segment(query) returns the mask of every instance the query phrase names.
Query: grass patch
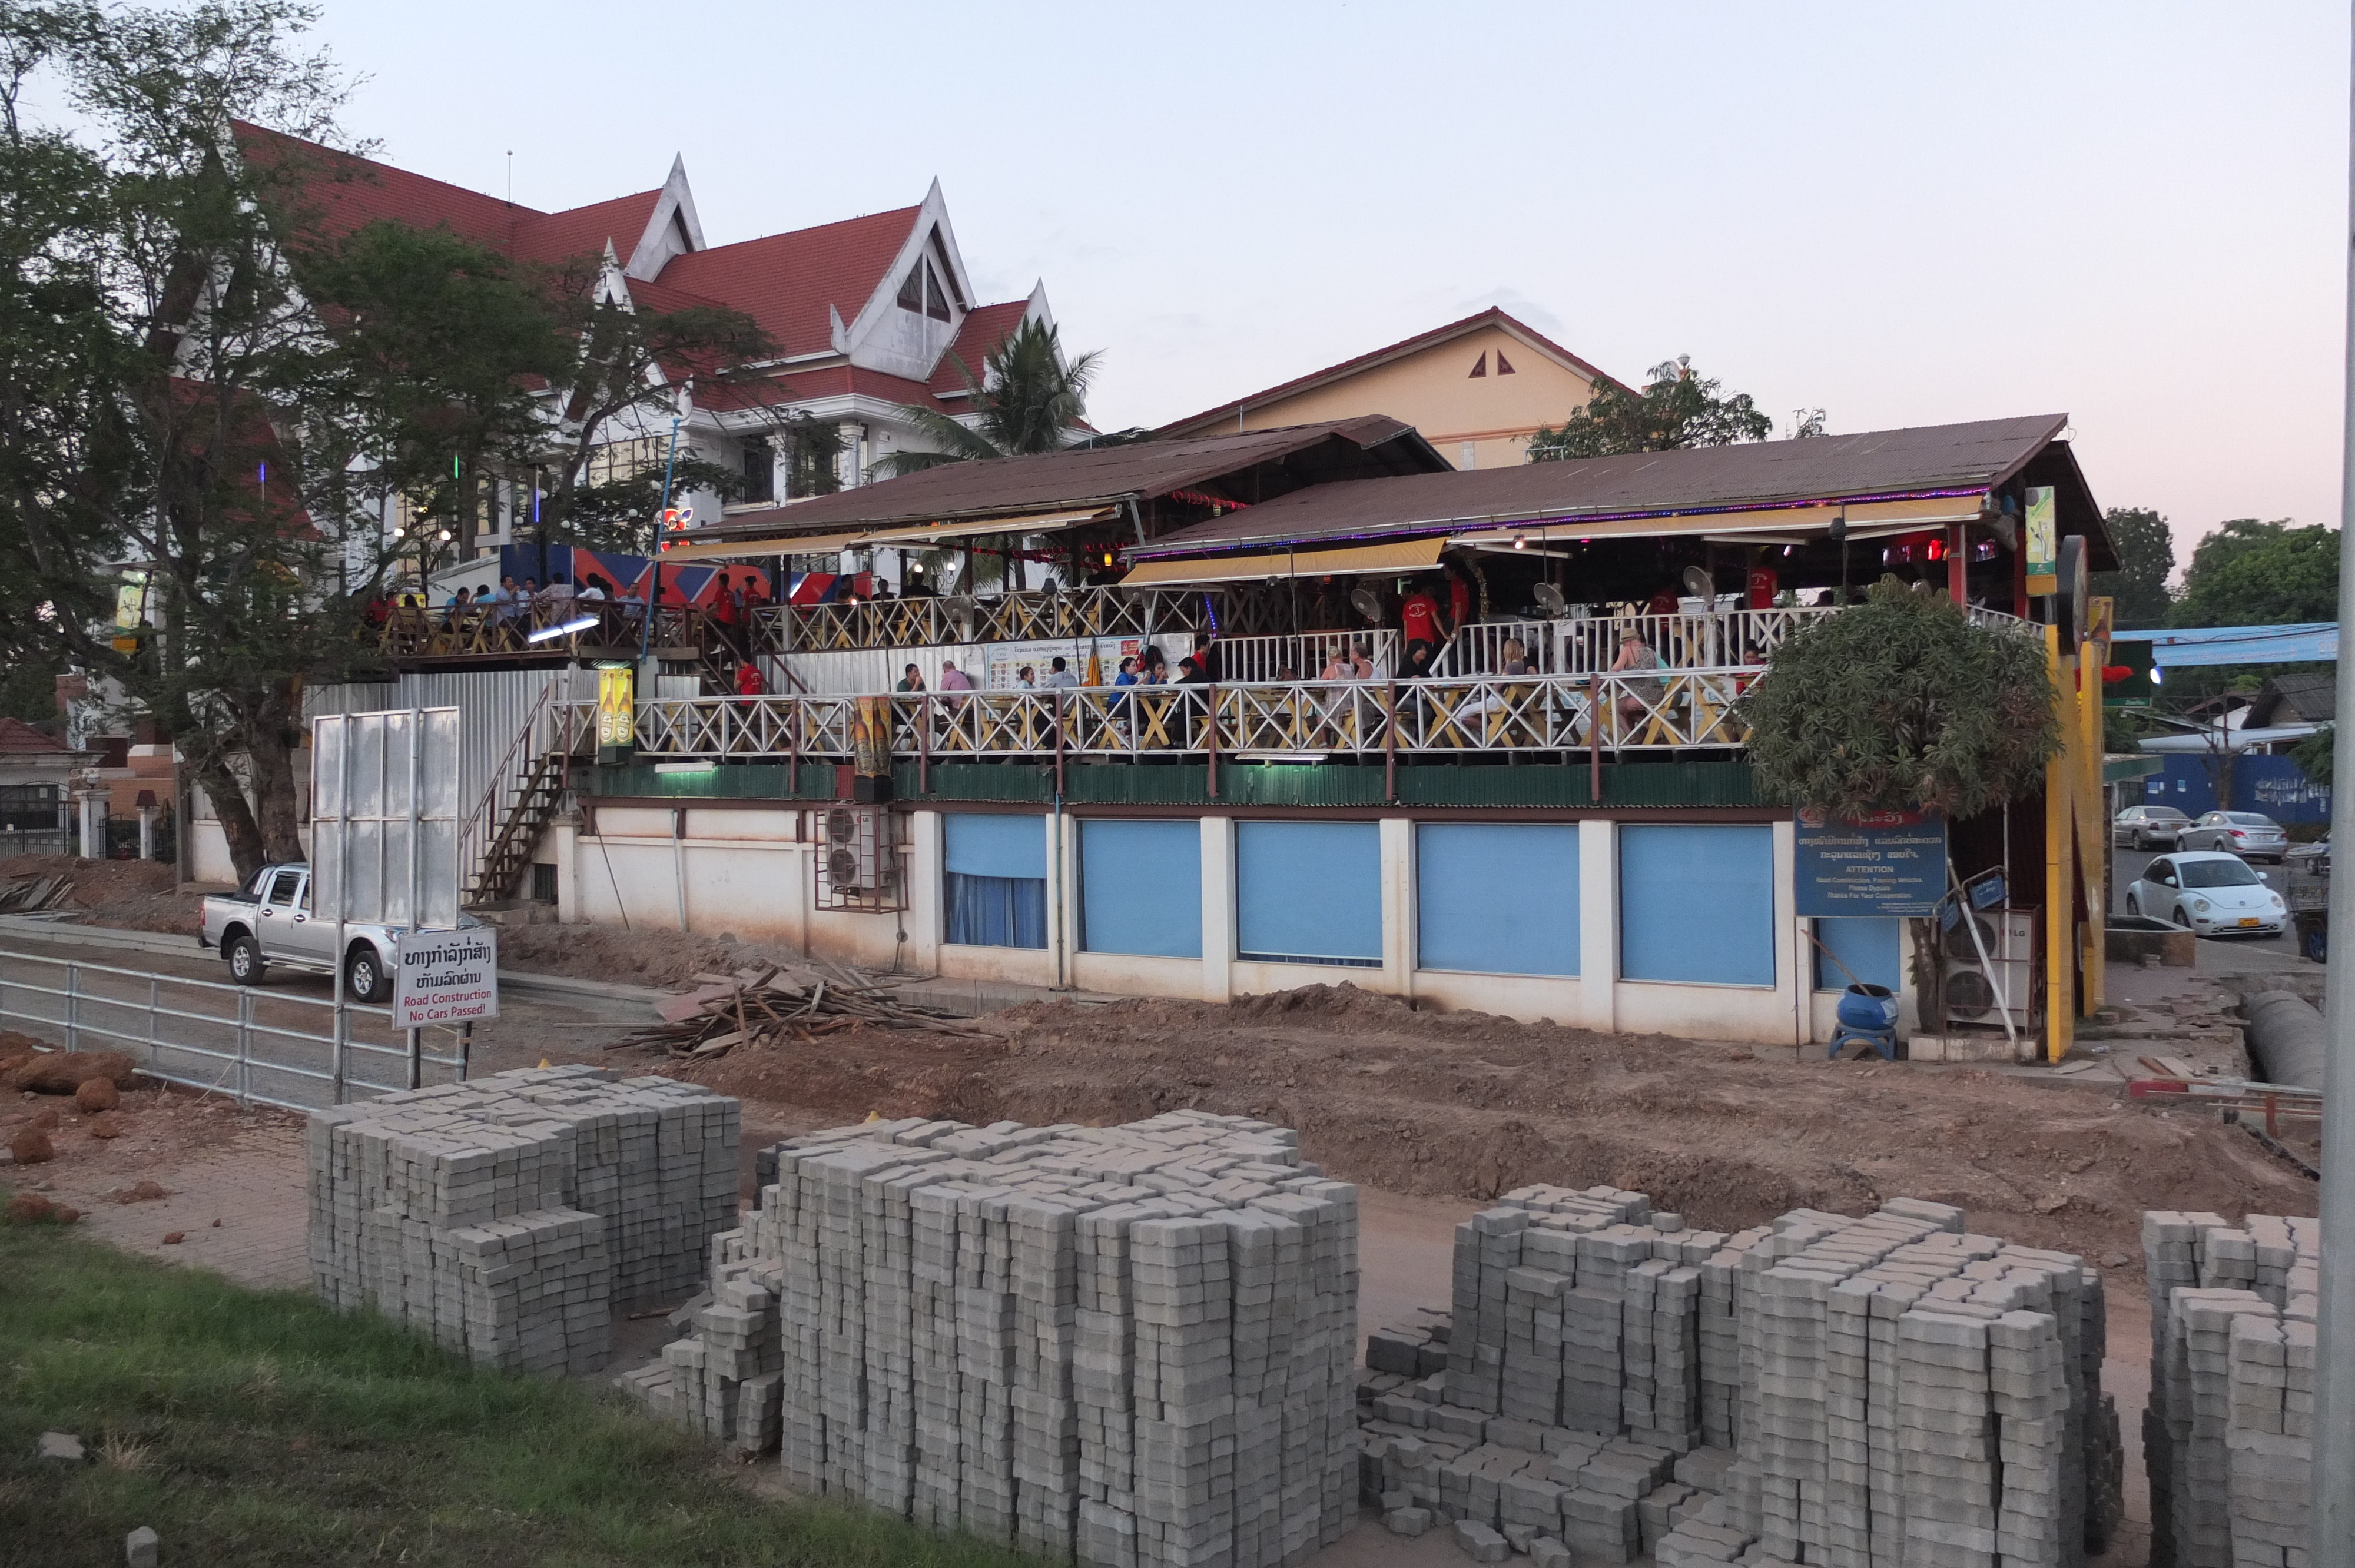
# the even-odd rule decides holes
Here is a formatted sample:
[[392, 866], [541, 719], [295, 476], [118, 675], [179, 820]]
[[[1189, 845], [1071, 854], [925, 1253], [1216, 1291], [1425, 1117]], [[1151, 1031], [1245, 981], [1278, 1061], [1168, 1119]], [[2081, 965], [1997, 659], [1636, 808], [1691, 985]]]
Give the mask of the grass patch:
[[[167, 1563], [250, 1565], [364, 1563], [479, 1565], [890, 1564], [895, 1568], [1009, 1568], [1024, 1561], [1008, 1551], [823, 1502], [764, 1499], [736, 1482], [717, 1446], [646, 1420], [613, 1393], [555, 1379], [482, 1371], [380, 1319], [334, 1313], [300, 1293], [249, 1291], [211, 1274], [143, 1261], [52, 1224], [0, 1224], [0, 1564], [119, 1565], [124, 1534], [144, 1523], [158, 1530]], [[35, 1460], [37, 1433], [55, 1427], [81, 1436], [91, 1458], [78, 1467]]]

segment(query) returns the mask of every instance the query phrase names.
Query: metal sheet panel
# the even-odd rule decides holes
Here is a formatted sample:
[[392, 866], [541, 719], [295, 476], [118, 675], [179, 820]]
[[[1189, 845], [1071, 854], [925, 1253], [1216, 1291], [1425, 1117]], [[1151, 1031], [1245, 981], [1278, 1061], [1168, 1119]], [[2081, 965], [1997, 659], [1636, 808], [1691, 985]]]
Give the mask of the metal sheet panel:
[[444, 929], [456, 927], [459, 901], [459, 759], [463, 725], [459, 708], [330, 715], [314, 721], [313, 909], [321, 917]]

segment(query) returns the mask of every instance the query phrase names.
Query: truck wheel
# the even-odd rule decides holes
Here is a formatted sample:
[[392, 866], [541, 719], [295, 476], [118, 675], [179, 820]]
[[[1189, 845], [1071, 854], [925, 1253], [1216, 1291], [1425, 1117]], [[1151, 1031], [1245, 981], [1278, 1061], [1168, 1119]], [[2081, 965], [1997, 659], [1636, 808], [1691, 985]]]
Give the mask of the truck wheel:
[[373, 949], [364, 947], [354, 950], [347, 963], [346, 980], [348, 990], [357, 1000], [373, 1003], [390, 1000], [391, 992], [389, 980], [382, 969], [380, 960]]
[[224, 944], [223, 956], [234, 983], [250, 986], [261, 984], [265, 968], [258, 944], [251, 935], [241, 932]]
[[2318, 963], [2327, 963], [2327, 927], [2317, 923], [2301, 934], [2301, 947], [2304, 956]]

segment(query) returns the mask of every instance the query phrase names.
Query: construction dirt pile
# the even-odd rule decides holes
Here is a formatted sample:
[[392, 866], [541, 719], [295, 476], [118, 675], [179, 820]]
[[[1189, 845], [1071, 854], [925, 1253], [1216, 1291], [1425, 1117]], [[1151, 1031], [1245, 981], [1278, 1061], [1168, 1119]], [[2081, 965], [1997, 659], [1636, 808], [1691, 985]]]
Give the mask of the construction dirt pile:
[[69, 910], [74, 922], [127, 929], [197, 935], [200, 896], [212, 886], [180, 885], [174, 866], [163, 862], [127, 860], [86, 860], [70, 856], [17, 855], [0, 860], [0, 880], [37, 876], [63, 878], [72, 885], [61, 903], [51, 907]]
[[664, 989], [683, 989], [698, 983], [698, 975], [731, 973], [764, 964], [798, 969], [810, 961], [794, 948], [736, 940], [731, 935], [700, 936], [670, 930], [631, 929], [578, 925], [541, 925], [502, 927], [499, 936], [501, 967], [524, 971]]
[[2139, 1274], [2143, 1210], [2286, 1213], [2313, 1207], [2313, 1183], [2241, 1131], [2203, 1115], [2145, 1108], [2116, 1082], [2036, 1081], [1976, 1068], [1824, 1062], [1817, 1052], [1587, 1032], [1468, 1012], [1435, 1013], [1345, 986], [1312, 987], [1221, 1005], [1163, 1000], [1026, 1004], [977, 1021], [994, 1043], [861, 1026], [815, 1043], [734, 1051], [717, 1062], [659, 1068], [763, 1106], [852, 1119], [868, 1115], [1112, 1125], [1185, 1107], [1243, 1116], [1300, 1129], [1302, 1154], [1337, 1178], [1408, 1194], [1487, 1199], [1529, 1183], [1636, 1189], [1703, 1227], [1738, 1232], [1803, 1206], [1859, 1215], [1899, 1193], [1963, 1208], [1971, 1229], [2083, 1255], [2108, 1270]]

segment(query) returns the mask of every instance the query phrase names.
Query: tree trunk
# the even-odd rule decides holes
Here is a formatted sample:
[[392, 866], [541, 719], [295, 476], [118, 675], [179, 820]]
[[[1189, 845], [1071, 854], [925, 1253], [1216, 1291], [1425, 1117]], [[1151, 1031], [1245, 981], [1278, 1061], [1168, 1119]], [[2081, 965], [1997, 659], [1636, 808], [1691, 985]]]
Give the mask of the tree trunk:
[[249, 880], [273, 858], [266, 853], [263, 835], [246, 800], [241, 786], [223, 754], [216, 753], [188, 759], [189, 771], [213, 805], [215, 815], [222, 829], [228, 852], [240, 885]]
[[271, 861], [300, 862], [306, 858], [300, 836], [300, 790], [293, 766], [294, 747], [290, 741], [296, 732], [295, 698], [292, 681], [275, 683], [246, 728], [254, 801], [264, 850]]

